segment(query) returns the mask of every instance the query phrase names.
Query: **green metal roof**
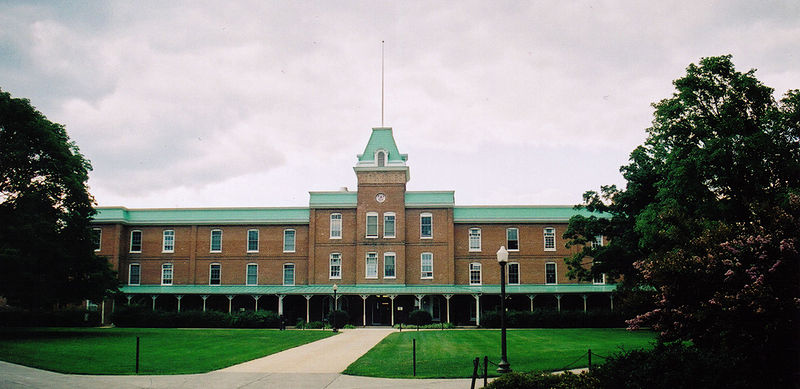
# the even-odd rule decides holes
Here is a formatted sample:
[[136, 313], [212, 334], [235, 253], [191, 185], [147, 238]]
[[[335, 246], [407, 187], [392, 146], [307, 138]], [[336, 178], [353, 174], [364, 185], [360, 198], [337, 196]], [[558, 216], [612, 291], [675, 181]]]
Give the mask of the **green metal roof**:
[[97, 223], [148, 224], [154, 225], [163, 224], [176, 225], [174, 224], [307, 224], [309, 220], [309, 208], [201, 208], [165, 209], [129, 209], [122, 207], [97, 207], [97, 213], [92, 220]]
[[578, 215], [582, 215], [587, 217], [593, 215], [599, 217], [610, 217], [611, 215], [607, 213], [593, 213], [583, 209], [577, 210], [572, 206], [464, 206], [454, 207], [454, 222], [459, 223], [497, 223], [520, 222], [566, 222], [573, 216]]
[[407, 207], [417, 206], [422, 207], [452, 207], [454, 204], [454, 191], [426, 191], [412, 192], [410, 191], [405, 193], [405, 203]]
[[[123, 293], [130, 294], [161, 294], [184, 295], [190, 294], [205, 295], [263, 295], [276, 294], [299, 295], [328, 295], [333, 293], [331, 285], [299, 285], [295, 286], [269, 285], [246, 286], [242, 285], [173, 285], [169, 286], [155, 285], [148, 285], [132, 286], [128, 285], [120, 288]], [[461, 285], [448, 285], [360, 284], [358, 285], [339, 285], [337, 292], [342, 295], [369, 295], [466, 294], [500, 294], [500, 285], [483, 285], [479, 286]], [[607, 293], [612, 292], [616, 289], [616, 285], [570, 284], [558, 285], [506, 285], [506, 292], [512, 294], [564, 294]]]
[[407, 161], [407, 154], [400, 154], [393, 136], [392, 128], [386, 127], [372, 128], [372, 133], [363, 153], [357, 156], [359, 162], [374, 161], [374, 155], [376, 151], [382, 149], [388, 151], [387, 161], [392, 162], [403, 162]]
[[333, 208], [355, 208], [357, 205], [357, 192], [352, 192], [338, 191], [336, 192], [309, 192], [310, 196], [310, 200], [309, 203], [311, 208], [324, 208], [328, 207]]

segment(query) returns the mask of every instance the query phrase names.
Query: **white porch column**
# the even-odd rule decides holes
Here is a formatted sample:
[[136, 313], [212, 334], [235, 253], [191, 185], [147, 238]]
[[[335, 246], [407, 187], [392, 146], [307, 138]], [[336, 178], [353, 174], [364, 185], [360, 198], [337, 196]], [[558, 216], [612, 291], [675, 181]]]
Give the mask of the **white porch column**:
[[307, 324], [310, 320], [310, 300], [312, 296], [313, 295], [304, 295], [304, 296], [306, 300], [306, 322]]
[[479, 326], [480, 324], [480, 295], [478, 294], [474, 294], [476, 295], [473, 295], [475, 299], [476, 309], [476, 326]]
[[556, 294], [555, 296], [557, 299], [557, 309], [559, 313], [561, 310], [561, 301], [562, 295], [560, 294]]
[[416, 309], [422, 310], [422, 301], [425, 296], [426, 295], [420, 294], [416, 294], [418, 295], [415, 295], [417, 302], [417, 303], [418, 308]]
[[394, 326], [395, 322], [394, 315], [394, 299], [398, 296], [396, 295], [389, 295], [390, 300], [391, 312], [391, 326]]
[[609, 295], [610, 299], [610, 308], [613, 313], [614, 307], [614, 303], [613, 294], [611, 294]]
[[207, 311], [206, 310], [206, 301], [209, 296], [210, 295], [201, 295], [201, 297], [203, 301], [203, 312]]
[[156, 300], [158, 296], [156, 295], [151, 295], [152, 303], [152, 310], [155, 311], [156, 305]]
[[278, 299], [278, 315], [281, 316], [283, 315], [283, 310], [284, 312], [283, 305], [283, 300], [285, 296], [286, 295], [277, 295]]
[[130, 305], [132, 297], [134, 296], [131, 295], [126, 295], [127, 301], [127, 305]]
[[534, 310], [534, 300], [536, 296], [535, 294], [529, 294], [528, 296], [530, 300], [530, 311], [533, 312]]
[[587, 310], [587, 300], [588, 296], [585, 294], [582, 295], [583, 301], [583, 311], [586, 312]]
[[360, 295], [362, 299], [362, 314], [363, 312], [362, 325], [365, 326], [366, 326], [366, 301], [369, 296], [370, 295]]
[[181, 301], [184, 296], [182, 295], [175, 295], [175, 296], [177, 300], [177, 311], [180, 312], [181, 308]]
[[450, 323], [450, 299], [451, 299], [453, 295], [449, 294], [444, 294], [446, 295], [443, 295], [446, 300], [446, 322], [449, 323]]
[[233, 295], [227, 295], [227, 297], [229, 301], [229, 308], [228, 313], [231, 314], [232, 312], [232, 301], [235, 296]]
[[101, 303], [101, 322], [100, 320], [101, 325], [105, 325], [105, 298]]
[[254, 310], [257, 311], [258, 311], [258, 302], [261, 296], [262, 295], [252, 295], [255, 301]]

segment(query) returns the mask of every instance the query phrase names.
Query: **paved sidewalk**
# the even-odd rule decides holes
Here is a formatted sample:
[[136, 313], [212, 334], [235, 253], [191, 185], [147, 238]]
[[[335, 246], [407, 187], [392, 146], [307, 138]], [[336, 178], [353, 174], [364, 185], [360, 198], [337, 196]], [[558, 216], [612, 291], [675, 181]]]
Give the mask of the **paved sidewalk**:
[[389, 328], [344, 329], [337, 335], [290, 349], [261, 358], [219, 370], [220, 372], [243, 373], [256, 372], [265, 373], [269, 372], [282, 373], [340, 373], [392, 332], [397, 331]]
[[424, 389], [464, 389], [470, 386], [470, 379], [391, 379], [350, 376], [338, 374], [390, 333], [392, 329], [368, 329], [344, 330], [341, 334], [265, 357], [204, 374], [140, 376], [99, 376], [62, 374], [18, 365], [0, 361], [0, 389], [11, 388], [76, 388], [99, 389], [115, 388], [126, 389], [153, 388], [201, 388], [205, 389], [232, 388], [254, 389], [261, 388], [357, 389], [367, 388], [388, 389], [415, 388]]

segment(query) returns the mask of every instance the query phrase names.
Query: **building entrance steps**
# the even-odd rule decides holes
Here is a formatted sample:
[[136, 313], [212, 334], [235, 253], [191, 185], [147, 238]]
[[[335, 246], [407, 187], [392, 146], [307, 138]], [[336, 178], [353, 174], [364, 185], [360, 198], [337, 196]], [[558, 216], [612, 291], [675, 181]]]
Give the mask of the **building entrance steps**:
[[396, 329], [385, 328], [372, 328], [344, 329], [337, 335], [290, 349], [274, 354], [219, 370], [219, 372], [242, 373], [340, 373]]

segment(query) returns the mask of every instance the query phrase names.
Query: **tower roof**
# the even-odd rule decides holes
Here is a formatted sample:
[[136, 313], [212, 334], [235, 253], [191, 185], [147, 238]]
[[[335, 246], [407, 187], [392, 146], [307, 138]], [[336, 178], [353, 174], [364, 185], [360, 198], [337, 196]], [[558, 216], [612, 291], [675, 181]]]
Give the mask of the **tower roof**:
[[372, 133], [363, 153], [357, 156], [358, 161], [358, 165], [374, 165], [376, 160], [376, 152], [382, 150], [386, 152], [386, 161], [388, 166], [405, 166], [408, 157], [407, 154], [400, 154], [393, 136], [392, 127], [377, 127], [372, 129]]

